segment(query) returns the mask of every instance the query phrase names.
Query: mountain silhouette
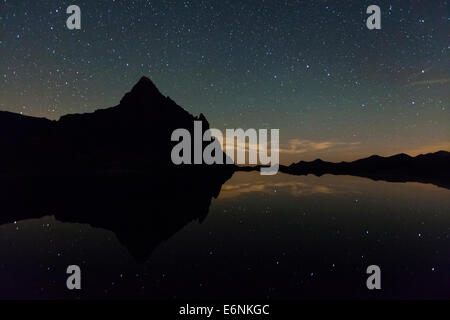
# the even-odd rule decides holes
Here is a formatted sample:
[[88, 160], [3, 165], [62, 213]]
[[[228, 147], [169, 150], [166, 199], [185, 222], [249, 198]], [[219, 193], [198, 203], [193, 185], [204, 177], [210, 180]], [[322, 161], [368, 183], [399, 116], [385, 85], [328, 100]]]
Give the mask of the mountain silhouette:
[[388, 157], [383, 157], [376, 155], [350, 162], [343, 162], [337, 163], [322, 161], [320, 158], [310, 162], [302, 161], [286, 166], [280, 166], [280, 171], [288, 174], [301, 175], [313, 174], [319, 176], [326, 174], [343, 175], [350, 175], [364, 177], [374, 180], [382, 180], [392, 182], [418, 182], [434, 184], [438, 186], [450, 189], [450, 152], [444, 151], [439, 151], [434, 153], [423, 154], [413, 157], [406, 154], [399, 154]]
[[80, 223], [112, 231], [120, 242], [139, 263], [145, 262], [157, 246], [170, 238], [188, 224], [197, 221], [201, 223], [207, 216], [212, 198], [216, 197], [228, 176], [210, 178], [170, 172], [162, 177], [158, 175], [129, 175], [103, 176], [55, 177], [41, 178], [29, 177], [18, 179], [1, 179], [0, 184], [0, 224], [6, 224], [21, 220], [36, 219], [46, 216], [54, 216], [56, 220], [67, 223]]
[[[0, 146], [2, 153], [0, 160], [0, 224], [52, 215], [61, 222], [84, 223], [113, 231], [119, 240], [139, 262], [145, 261], [160, 242], [168, 239], [191, 221], [203, 221], [207, 215], [212, 198], [217, 197], [223, 184], [237, 171], [260, 170], [261, 166], [251, 167], [238, 167], [234, 165], [173, 165], [170, 152], [176, 143], [171, 141], [172, 132], [179, 128], [184, 128], [194, 135], [194, 121], [201, 121], [203, 133], [210, 127], [204, 115], [194, 116], [162, 94], [150, 79], [143, 77], [121, 100], [117, 106], [89, 113], [65, 115], [56, 121], [0, 111]], [[351, 162], [330, 163], [318, 159], [311, 162], [302, 161], [288, 166], [280, 166], [280, 171], [297, 175], [315, 174], [319, 176], [324, 174], [351, 175], [366, 177], [377, 180], [432, 183], [450, 189], [450, 152], [442, 151], [413, 157], [403, 154], [388, 157], [373, 156]]]
[[168, 238], [191, 221], [203, 221], [207, 214], [212, 198], [218, 196], [222, 185], [234, 173], [234, 165], [174, 165], [171, 160], [171, 151], [176, 142], [171, 142], [171, 134], [176, 129], [185, 128], [193, 135], [194, 121], [202, 121], [202, 131], [209, 129], [209, 123], [203, 115], [195, 117], [160, 92], [150, 79], [143, 77], [122, 99], [119, 105], [91, 113], [66, 115], [55, 121], [0, 111], [0, 146], [2, 153], [0, 160], [0, 223], [8, 223], [19, 220], [37, 218], [47, 215], [54, 215], [59, 221], [85, 223], [112, 231], [138, 261], [145, 261], [157, 245]]
[[92, 113], [66, 115], [55, 121], [5, 112], [0, 112], [0, 147], [3, 152], [0, 161], [0, 175], [49, 175], [92, 174], [146, 172], [155, 167], [173, 166], [170, 156], [172, 148], [176, 143], [171, 141], [171, 133], [178, 128], [184, 128], [193, 133], [194, 121], [202, 121], [203, 132], [209, 129], [209, 124], [203, 114], [194, 117], [168, 97], [163, 96], [150, 79], [143, 77], [122, 99], [119, 105], [111, 108], [98, 110]]

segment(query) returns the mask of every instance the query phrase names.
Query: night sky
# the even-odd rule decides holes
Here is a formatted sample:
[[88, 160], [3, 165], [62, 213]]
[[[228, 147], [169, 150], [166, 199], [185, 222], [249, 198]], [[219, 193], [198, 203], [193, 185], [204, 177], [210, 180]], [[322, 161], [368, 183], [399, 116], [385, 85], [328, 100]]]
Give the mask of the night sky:
[[[450, 1], [283, 1], [279, 0], [227, 1], [147, 1], [91, 0], [87, 1], [29, 0], [0, 0], [0, 109], [57, 120], [63, 114], [88, 112], [117, 105], [124, 94], [144, 75], [152, 79], [161, 91], [193, 114], [203, 112], [214, 128], [279, 128], [282, 148], [281, 163], [321, 157], [327, 160], [348, 160], [376, 153], [383, 155], [404, 152], [414, 154], [450, 148]], [[366, 8], [372, 4], [380, 5], [382, 13], [382, 30], [368, 30], [366, 26]], [[81, 7], [81, 30], [68, 30], [66, 26], [66, 9], [71, 3]]]

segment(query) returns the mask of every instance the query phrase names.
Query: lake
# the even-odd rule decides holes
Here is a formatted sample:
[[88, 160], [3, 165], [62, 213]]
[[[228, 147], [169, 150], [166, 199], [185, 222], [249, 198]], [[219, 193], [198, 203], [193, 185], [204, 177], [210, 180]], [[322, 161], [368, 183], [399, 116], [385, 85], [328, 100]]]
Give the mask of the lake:
[[[238, 172], [224, 184], [218, 198], [213, 200], [208, 214], [202, 223], [192, 222], [157, 246], [145, 263], [138, 263], [112, 232], [85, 224], [61, 222], [56, 220], [53, 212], [44, 213], [42, 218], [17, 221], [0, 226], [0, 298], [66, 299], [79, 298], [217, 299], [347, 299], [361, 299], [450, 298], [450, 190], [426, 184], [414, 183], [392, 183], [348, 176], [293, 176], [280, 173], [275, 176], [260, 176], [258, 172]], [[73, 264], [79, 265], [82, 271], [82, 290], [69, 291], [66, 287], [66, 267]], [[366, 267], [377, 264], [381, 269], [381, 290], [368, 290], [366, 286]]]

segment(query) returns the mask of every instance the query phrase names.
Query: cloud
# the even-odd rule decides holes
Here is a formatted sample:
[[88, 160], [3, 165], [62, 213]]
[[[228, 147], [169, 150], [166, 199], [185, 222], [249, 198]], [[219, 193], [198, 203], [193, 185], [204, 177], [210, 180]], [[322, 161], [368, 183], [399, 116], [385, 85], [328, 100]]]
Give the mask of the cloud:
[[350, 142], [328, 141], [315, 141], [303, 139], [291, 139], [284, 147], [280, 148], [280, 153], [289, 154], [298, 154], [325, 150], [333, 148], [346, 148], [355, 146], [360, 144], [360, 142]]
[[428, 79], [424, 80], [416, 81], [410, 83], [410, 86], [417, 86], [434, 85], [438, 85], [445, 84], [450, 82], [450, 78], [443, 78], [439, 79]]
[[[352, 142], [330, 141], [325, 140], [323, 141], [317, 141], [302, 139], [295, 138], [290, 140], [285, 144], [278, 148], [278, 152], [282, 154], [298, 154], [316, 151], [321, 151], [334, 148], [346, 148], [353, 147], [360, 144], [360, 142]], [[263, 146], [256, 144], [252, 144], [247, 141], [245, 143], [237, 141], [232, 141], [235, 139], [228, 137], [224, 137], [226, 145], [230, 145], [234, 143], [234, 150], [242, 150], [246, 152], [252, 150], [259, 151], [257, 150]], [[268, 149], [271, 150], [270, 141], [269, 139], [267, 146]], [[221, 142], [222, 149], [223, 148], [223, 141], [218, 140]]]
[[411, 75], [407, 80], [407, 86], [411, 87], [418, 86], [423, 86], [440, 85], [445, 84], [450, 82], [449, 74], [448, 73], [448, 69], [450, 66], [447, 62], [443, 64], [429, 67], [422, 70]]
[[[234, 139], [234, 137], [225, 136], [223, 140], [225, 141], [218, 141], [222, 143], [221, 144], [222, 148], [224, 148], [223, 144], [224, 142], [227, 146], [235, 144], [234, 145], [234, 150], [243, 150], [247, 152], [250, 150], [258, 150], [258, 144], [253, 144], [248, 142], [248, 139], [244, 142], [239, 141], [238, 139]], [[270, 139], [269, 142], [270, 144]]]

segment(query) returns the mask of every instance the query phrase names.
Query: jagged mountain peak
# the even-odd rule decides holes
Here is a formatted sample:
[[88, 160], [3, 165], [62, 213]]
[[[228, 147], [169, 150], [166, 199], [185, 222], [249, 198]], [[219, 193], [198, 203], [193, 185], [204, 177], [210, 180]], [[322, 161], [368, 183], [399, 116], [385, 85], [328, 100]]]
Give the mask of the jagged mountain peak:
[[148, 104], [148, 103], [156, 100], [160, 100], [166, 98], [161, 93], [152, 80], [147, 77], [143, 76], [133, 87], [131, 91], [125, 94], [125, 95], [120, 102], [121, 105], [125, 105], [130, 104], [137, 105]]

